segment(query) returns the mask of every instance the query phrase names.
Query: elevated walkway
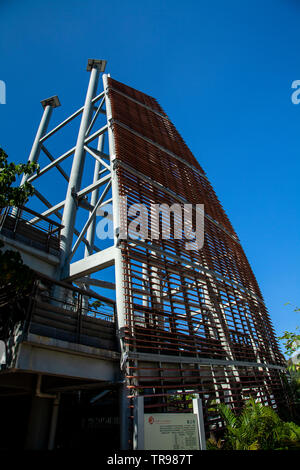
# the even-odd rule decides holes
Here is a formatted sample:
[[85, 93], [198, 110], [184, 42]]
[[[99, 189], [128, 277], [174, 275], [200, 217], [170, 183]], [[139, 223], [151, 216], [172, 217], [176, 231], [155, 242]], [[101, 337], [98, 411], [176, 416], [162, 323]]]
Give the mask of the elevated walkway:
[[[0, 392], [5, 389], [7, 393], [28, 393], [28, 378], [37, 375], [56, 377], [57, 389], [62, 390], [65, 386], [69, 390], [81, 386], [86, 387], [104, 383], [118, 383], [120, 358], [116, 333], [115, 302], [94, 292], [77, 288], [70, 283], [65, 283], [54, 280], [52, 274], [60, 258], [60, 235], [61, 225], [46, 217], [42, 217], [36, 212], [27, 208], [14, 208], [10, 207], [3, 210], [0, 216], [0, 238], [4, 244], [4, 249], [12, 249], [20, 253], [25, 264], [35, 270], [35, 278], [31, 292], [26, 292], [21, 299], [9, 286], [5, 286], [0, 293], [1, 339], [6, 343], [6, 364], [2, 366], [0, 377]], [[12, 380], [12, 374], [19, 376]]]
[[[100, 296], [88, 290], [83, 290], [67, 284], [55, 281], [40, 274], [36, 277], [31, 293], [16, 303], [13, 293], [7, 289], [1, 296], [1, 314], [4, 324], [7, 360], [5, 370], [24, 371], [47, 374], [58, 374], [65, 377], [74, 377], [99, 380], [117, 380], [119, 356], [116, 337], [115, 307], [114, 301]], [[13, 309], [15, 317], [19, 319], [16, 323], [12, 324], [10, 320], [10, 313]]]

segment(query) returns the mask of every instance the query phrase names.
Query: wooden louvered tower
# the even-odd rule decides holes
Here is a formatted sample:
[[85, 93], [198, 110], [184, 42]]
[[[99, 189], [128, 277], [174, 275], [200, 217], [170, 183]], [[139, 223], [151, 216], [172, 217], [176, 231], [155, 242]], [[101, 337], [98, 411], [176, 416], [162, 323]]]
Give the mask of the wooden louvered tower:
[[[285, 361], [279, 350], [272, 325], [258, 285], [238, 238], [205, 173], [162, 108], [155, 99], [113, 79], [109, 75], [103, 74], [103, 91], [97, 92], [99, 77], [105, 68], [105, 61], [88, 60], [90, 79], [84, 106], [47, 132], [52, 109], [59, 106], [58, 97], [52, 97], [43, 101], [44, 113], [28, 160], [38, 161], [40, 154], [50, 160], [37, 173], [22, 179], [34, 183], [38, 203], [47, 207], [43, 210], [39, 207], [19, 225], [21, 243], [27, 236], [34, 249], [31, 260], [43, 259], [36, 252], [45, 244], [48, 254], [35, 270], [48, 276], [47, 285], [53, 280], [52, 298], [46, 310], [50, 313], [55, 298], [55, 321], [47, 319], [47, 331], [39, 334], [82, 345], [101, 349], [103, 376], [95, 374], [107, 389], [114, 383], [120, 390], [121, 439], [123, 448], [131, 448], [135, 397], [144, 395], [145, 412], [181, 412], [189, 409], [192, 395], [202, 398], [206, 430], [217, 429], [220, 423], [217, 417], [208, 417], [207, 410], [212, 400], [228, 403], [238, 410], [249, 396], [276, 408], [285, 400], [282, 380], [285, 373]], [[162, 219], [154, 239], [149, 232], [135, 239], [124, 235], [124, 230], [134, 218], [129, 209], [135, 204], [142, 204], [151, 218], [152, 204], [184, 207], [192, 204], [195, 222], [197, 205], [204, 205], [204, 245], [199, 249], [186, 249], [186, 240], [176, 237], [173, 229], [167, 238], [161, 233]], [[79, 131], [69, 150], [48, 146], [48, 141], [77, 117], [81, 116]], [[102, 209], [112, 203], [113, 239], [108, 243], [99, 238], [97, 221], [108, 216]], [[39, 226], [54, 216], [58, 217], [52, 230], [43, 240]], [[62, 185], [52, 178], [53, 186], [43, 184], [43, 177], [53, 170], [59, 170]], [[8, 238], [10, 233], [9, 223], [14, 227], [16, 212], [10, 211], [2, 225]], [[118, 348], [112, 352], [111, 332], [115, 326]], [[60, 325], [62, 313], [68, 311], [69, 326]], [[64, 377], [76, 375], [76, 367], [64, 373]], [[80, 375], [89, 371], [88, 359]], [[89, 302], [96, 290], [97, 302]], [[27, 328], [30, 333], [31, 318], [27, 317]], [[61, 151], [57, 158], [51, 154], [55, 151]], [[28, 255], [28, 247], [19, 249]], [[108, 288], [112, 293], [105, 301]], [[53, 375], [59, 372], [49, 366]], [[63, 302], [63, 311], [56, 306]], [[72, 324], [76, 330], [71, 338]], [[89, 350], [89, 358], [96, 350]], [[13, 238], [19, 232], [14, 228]], [[24, 207], [17, 217], [25, 213]], [[114, 371], [109, 377], [109, 368]]]
[[[126, 382], [130, 399], [143, 393], [147, 412], [180, 411], [188, 408], [191, 394], [199, 394], [206, 406], [213, 398], [229, 403], [235, 408], [241, 408], [244, 399], [250, 396], [274, 407], [283, 399], [281, 377], [284, 361], [277, 344], [273, 328], [258, 285], [238, 238], [203, 170], [164, 111], [154, 98], [108, 77], [107, 84], [108, 96], [111, 106], [111, 142], [114, 155], [119, 194], [127, 197], [127, 204], [143, 203], [150, 209], [151, 204], [204, 204], [205, 215], [203, 248], [199, 250], [186, 250], [184, 240], [165, 239], [120, 240], [121, 260], [123, 350], [126, 355]], [[126, 211], [122, 210], [123, 224], [128, 223]], [[211, 419], [207, 427], [215, 428], [216, 424]]]

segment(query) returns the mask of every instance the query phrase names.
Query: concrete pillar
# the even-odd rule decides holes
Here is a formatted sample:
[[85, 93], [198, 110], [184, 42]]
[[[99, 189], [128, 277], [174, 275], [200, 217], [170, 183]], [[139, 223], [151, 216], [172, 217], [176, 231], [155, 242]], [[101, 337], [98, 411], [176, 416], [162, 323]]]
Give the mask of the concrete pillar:
[[53, 404], [53, 399], [49, 398], [42, 398], [35, 396], [32, 399], [32, 401], [29, 419], [28, 426], [27, 436], [25, 445], [25, 449], [30, 450], [48, 450], [48, 444], [49, 434], [52, 416]]

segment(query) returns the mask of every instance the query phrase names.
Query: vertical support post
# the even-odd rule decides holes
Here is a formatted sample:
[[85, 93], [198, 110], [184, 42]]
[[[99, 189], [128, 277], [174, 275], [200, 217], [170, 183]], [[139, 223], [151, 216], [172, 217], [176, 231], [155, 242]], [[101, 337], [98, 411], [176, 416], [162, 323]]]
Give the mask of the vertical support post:
[[134, 421], [133, 442], [133, 450], [144, 450], [144, 397], [142, 396], [138, 396], [134, 398]]
[[31, 406], [26, 436], [25, 449], [28, 450], [46, 450], [48, 446], [49, 433], [49, 429], [51, 421], [53, 399], [36, 396], [33, 396]]
[[[85, 246], [84, 256], [85, 258], [91, 255], [93, 252], [95, 236], [97, 210], [87, 230], [86, 235], [86, 239], [89, 245], [90, 246]], [[99, 174], [101, 167], [101, 163], [97, 160], [95, 161], [94, 170], [93, 183], [99, 180]], [[99, 190], [97, 187], [91, 194], [91, 204], [94, 208], [96, 206], [99, 196]], [[98, 139], [97, 150], [103, 151], [104, 145], [104, 139], [105, 135], [101, 134]], [[83, 302], [83, 308], [88, 311], [88, 297], [84, 297]], [[83, 288], [86, 289], [88, 288], [88, 284], [83, 284]]]
[[[47, 130], [50, 120], [53, 108], [60, 106], [59, 100], [57, 96], [52, 97], [41, 101], [42, 107], [43, 105], [44, 110], [34, 141], [28, 160], [29, 163], [37, 162], [38, 160], [41, 148], [40, 140], [45, 134]], [[30, 175], [26, 175], [24, 174], [21, 181], [22, 186], [28, 179]]]
[[54, 449], [56, 433], [57, 428], [58, 414], [60, 402], [60, 395], [59, 393], [55, 399], [54, 399], [52, 411], [51, 421], [49, 434], [48, 445], [48, 450], [52, 450]]
[[197, 419], [199, 436], [200, 446], [200, 450], [206, 450], [206, 441], [204, 423], [202, 401], [200, 398], [193, 398], [193, 413], [197, 415]]
[[119, 410], [120, 424], [119, 428], [120, 434], [120, 450], [129, 450], [129, 426], [130, 414], [129, 401], [127, 396], [128, 392], [125, 381], [124, 374], [123, 376], [124, 383], [121, 383], [119, 390]]
[[[95, 234], [96, 224], [96, 214], [93, 220], [87, 230], [86, 239], [90, 246], [90, 252], [87, 246], [85, 248], [85, 257], [89, 256], [92, 252], [94, 245]], [[99, 180], [99, 175], [101, 164], [98, 160], [95, 161], [94, 172], [93, 183]], [[99, 195], [99, 189], [95, 189], [91, 194], [91, 205], [94, 206], [96, 205]], [[104, 147], [104, 134], [101, 134], [98, 140], [97, 150], [102, 152]]]
[[[115, 165], [116, 161], [116, 157], [114, 139], [113, 131], [111, 122], [112, 118], [111, 106], [108, 94], [108, 84], [107, 80], [108, 76], [104, 73], [103, 78], [106, 106], [106, 110], [108, 125], [108, 129], [109, 149], [111, 164], [111, 180], [113, 207], [114, 240], [114, 246], [118, 248], [118, 243], [120, 231], [120, 200], [118, 180]], [[122, 258], [120, 247], [116, 251], [115, 267], [116, 285], [116, 300], [118, 320], [118, 325], [119, 329], [124, 328], [125, 322], [124, 285]]]
[[[149, 307], [149, 297], [150, 285], [148, 273], [147, 264], [143, 262], [142, 266], [142, 270], [143, 288], [146, 292], [142, 297], [142, 305], [145, 307]], [[144, 326], [147, 327], [147, 322], [149, 322], [149, 314], [144, 313], [142, 314], [143, 322]]]
[[[154, 311], [152, 317], [153, 315], [153, 325], [155, 328], [162, 329], [164, 328], [164, 318], [162, 314], [163, 310], [163, 304], [162, 293], [161, 280], [159, 274], [159, 270], [156, 266], [152, 266], [150, 270], [150, 289], [152, 298], [152, 302]], [[151, 255], [155, 258], [161, 258], [152, 250]], [[157, 315], [155, 314], [155, 310], [159, 311]]]
[[69, 181], [62, 220], [62, 224], [64, 227], [61, 232], [61, 248], [62, 252], [60, 268], [62, 277], [67, 276], [68, 273], [65, 273], [68, 258], [71, 252], [74, 229], [77, 207], [76, 193], [80, 190], [83, 169], [84, 165], [85, 155], [84, 144], [89, 124], [90, 124], [93, 108], [92, 100], [95, 96], [99, 77], [99, 66], [97, 63], [93, 63], [91, 69], [90, 78], [84, 106], [74, 154], [72, 166]]
[[[105, 96], [106, 110], [108, 129], [109, 148], [111, 171], [111, 179], [113, 207], [114, 239], [114, 246], [116, 247], [115, 264], [116, 303], [117, 313], [117, 319], [118, 329], [122, 332], [124, 329], [126, 322], [126, 316], [124, 298], [125, 300], [124, 277], [121, 249], [118, 246], [118, 241], [120, 233], [120, 200], [118, 180], [115, 166], [116, 160], [115, 146], [112, 125], [112, 116], [111, 105], [108, 92], [108, 77], [105, 73], [103, 76], [103, 84]], [[127, 395], [126, 378], [124, 373], [122, 373], [123, 385], [122, 384], [123, 389], [120, 393], [120, 399], [123, 403], [120, 403], [120, 423], [121, 449], [125, 450], [128, 449], [129, 433], [128, 411], [129, 405], [129, 401]], [[121, 355], [123, 359], [126, 352], [123, 344], [122, 333], [120, 336], [120, 343]]]

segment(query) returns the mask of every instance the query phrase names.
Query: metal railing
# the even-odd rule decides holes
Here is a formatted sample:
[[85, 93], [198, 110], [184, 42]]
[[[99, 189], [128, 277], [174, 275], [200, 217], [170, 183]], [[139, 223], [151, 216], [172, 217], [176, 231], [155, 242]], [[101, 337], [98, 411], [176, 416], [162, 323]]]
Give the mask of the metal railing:
[[35, 282], [31, 297], [24, 326], [24, 337], [30, 333], [62, 340], [73, 343], [82, 344], [94, 347], [116, 350], [117, 346], [116, 338], [115, 311], [115, 304], [114, 300], [103, 297], [89, 290], [80, 289], [66, 283], [54, 281], [46, 276], [39, 275]]
[[[48, 253], [57, 254], [60, 252], [60, 234], [62, 227], [62, 225], [44, 216], [33, 210], [26, 207], [16, 207], [11, 206], [0, 209], [0, 233], [9, 238], [19, 241]], [[33, 222], [33, 215], [36, 219], [38, 216], [38, 221]]]

